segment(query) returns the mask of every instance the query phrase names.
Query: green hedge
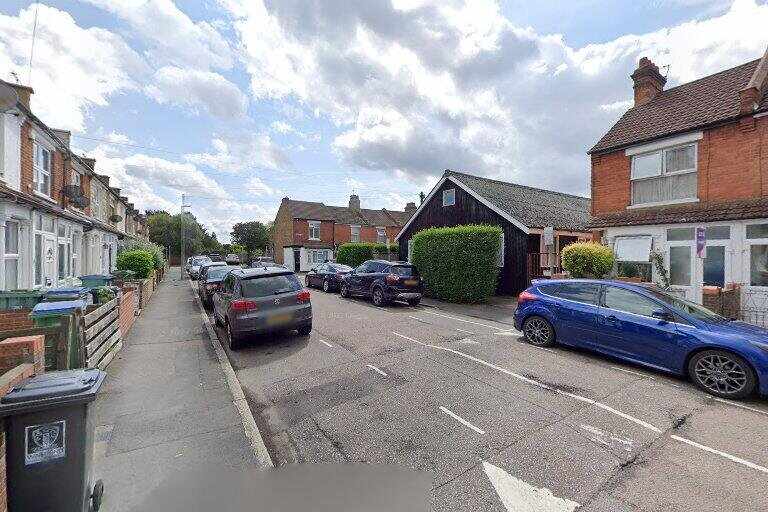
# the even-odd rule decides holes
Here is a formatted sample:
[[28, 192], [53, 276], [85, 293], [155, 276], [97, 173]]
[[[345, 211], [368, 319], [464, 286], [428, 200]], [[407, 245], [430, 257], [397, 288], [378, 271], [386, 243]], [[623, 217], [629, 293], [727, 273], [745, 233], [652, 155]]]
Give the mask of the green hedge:
[[118, 253], [116, 264], [118, 270], [129, 270], [135, 272], [136, 277], [140, 279], [145, 279], [149, 277], [155, 267], [155, 259], [153, 253], [145, 250], [131, 250]]
[[357, 267], [364, 262], [371, 259], [387, 259], [389, 253], [398, 253], [398, 247], [396, 244], [370, 243], [359, 243], [355, 242], [342, 244], [337, 251], [336, 262], [353, 267]]
[[569, 245], [562, 250], [561, 259], [563, 268], [569, 272], [572, 277], [577, 278], [601, 278], [609, 274], [612, 269], [614, 262], [614, 256], [613, 251], [610, 247], [600, 244], [592, 242], [582, 242]]
[[454, 227], [425, 229], [415, 234], [412, 240], [412, 260], [424, 280], [428, 294], [441, 300], [472, 303], [482, 301], [494, 294], [499, 271], [498, 260], [502, 231], [500, 227], [484, 225], [466, 225]]
[[123, 252], [129, 252], [139, 250], [151, 253], [153, 257], [153, 267], [156, 269], [160, 269], [165, 265], [164, 248], [161, 246], [151, 242], [145, 241], [130, 241], [123, 247]]

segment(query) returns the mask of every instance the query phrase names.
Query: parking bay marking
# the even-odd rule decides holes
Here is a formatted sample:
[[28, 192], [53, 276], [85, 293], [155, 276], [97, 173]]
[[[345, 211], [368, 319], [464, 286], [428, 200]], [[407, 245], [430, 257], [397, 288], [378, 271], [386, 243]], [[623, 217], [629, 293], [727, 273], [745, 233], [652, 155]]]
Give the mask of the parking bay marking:
[[481, 326], [501, 331], [506, 330], [493, 326], [473, 321], [463, 319], [451, 316], [424, 310], [423, 313], [429, 314], [454, 320], [462, 322]]
[[716, 397], [710, 397], [712, 400], [734, 406], [760, 414], [768, 416], [768, 411], [765, 411], [727, 400]]
[[370, 364], [367, 364], [366, 366], [371, 369], [380, 374], [383, 376], [387, 376], [387, 373], [375, 366]]
[[324, 344], [330, 348], [334, 348], [334, 346], [333, 345], [329, 343], [324, 340], [320, 340], [320, 342]]
[[473, 424], [454, 413], [445, 407], [439, 405], [439, 409], [443, 412], [465, 426], [473, 430], [479, 434], [484, 435], [486, 434], [486, 432]]
[[[425, 347], [441, 350], [455, 354], [500, 372], [537, 387], [549, 390], [561, 395], [566, 396], [582, 402], [590, 404], [641, 426], [656, 433], [661, 434], [661, 429], [636, 417], [629, 415], [600, 402], [575, 394], [564, 391], [528, 378], [504, 368], [462, 352], [446, 347], [428, 344], [402, 334], [392, 331], [395, 335], [413, 342]], [[768, 468], [756, 464], [746, 460], [672, 434], [671, 438], [699, 449], [728, 459], [732, 461], [768, 474]]]

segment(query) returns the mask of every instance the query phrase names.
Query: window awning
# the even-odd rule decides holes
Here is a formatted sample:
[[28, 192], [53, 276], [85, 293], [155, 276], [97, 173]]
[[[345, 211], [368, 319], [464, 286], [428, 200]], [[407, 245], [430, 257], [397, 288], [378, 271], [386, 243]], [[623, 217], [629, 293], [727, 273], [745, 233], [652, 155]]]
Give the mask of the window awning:
[[617, 261], [640, 262], [649, 262], [652, 243], [652, 236], [636, 236], [634, 237], [619, 237], [615, 238], [614, 247], [614, 251]]

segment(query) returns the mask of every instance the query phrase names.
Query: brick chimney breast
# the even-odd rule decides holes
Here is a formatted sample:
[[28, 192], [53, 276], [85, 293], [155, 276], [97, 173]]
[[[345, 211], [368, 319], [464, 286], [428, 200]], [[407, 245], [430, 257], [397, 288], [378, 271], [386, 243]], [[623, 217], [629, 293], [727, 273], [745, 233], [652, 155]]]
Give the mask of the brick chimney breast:
[[353, 210], [359, 211], [361, 209], [361, 205], [359, 196], [355, 194], [351, 194], [353, 195], [350, 195], [349, 204], [349, 208]]
[[660, 74], [658, 66], [646, 57], [642, 57], [639, 62], [638, 67], [631, 76], [633, 81], [634, 97], [634, 104], [636, 107], [648, 103], [663, 91], [667, 79]]

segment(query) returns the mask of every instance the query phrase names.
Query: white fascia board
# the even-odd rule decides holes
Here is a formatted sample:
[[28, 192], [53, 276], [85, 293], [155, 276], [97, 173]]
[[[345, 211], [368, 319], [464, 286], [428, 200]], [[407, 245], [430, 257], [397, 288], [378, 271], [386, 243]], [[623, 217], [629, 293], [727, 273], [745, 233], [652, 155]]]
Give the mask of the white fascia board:
[[659, 150], [665, 148], [679, 145], [697, 141], [703, 138], [703, 131], [697, 131], [659, 140], [646, 144], [631, 147], [625, 150], [625, 155], [629, 156]]

